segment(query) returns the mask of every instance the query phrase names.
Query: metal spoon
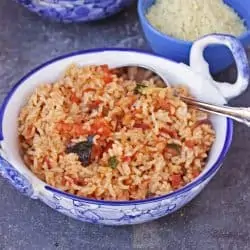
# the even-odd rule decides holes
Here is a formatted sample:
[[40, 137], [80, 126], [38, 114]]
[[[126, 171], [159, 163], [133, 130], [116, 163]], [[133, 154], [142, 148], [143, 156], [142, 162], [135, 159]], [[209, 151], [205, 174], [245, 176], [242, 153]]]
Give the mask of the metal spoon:
[[[179, 98], [187, 104], [195, 107], [201, 110], [206, 112], [224, 116], [232, 119], [236, 121], [244, 124], [250, 127], [250, 108], [240, 107], [232, 107], [224, 105], [216, 105], [203, 102], [195, 100], [191, 98], [184, 97], [176, 94]], [[166, 87], [170, 86], [167, 80], [162, 75], [157, 73], [156, 70], [144, 65], [128, 65], [120, 67], [114, 69], [116, 73], [126, 79], [133, 80], [140, 82], [144, 80], [154, 79], [154, 81], [158, 87]]]

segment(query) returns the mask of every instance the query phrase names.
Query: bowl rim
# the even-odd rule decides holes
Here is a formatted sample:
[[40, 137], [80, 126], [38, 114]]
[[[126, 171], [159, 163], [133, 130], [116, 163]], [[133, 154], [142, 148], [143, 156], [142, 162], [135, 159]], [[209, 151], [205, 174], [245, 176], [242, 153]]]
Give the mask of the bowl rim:
[[[207, 180], [215, 174], [220, 167], [228, 152], [231, 145], [233, 134], [233, 122], [230, 118], [226, 118], [227, 123], [226, 126], [226, 137], [223, 146], [219, 155], [217, 159], [205, 175], [199, 177], [194, 181], [179, 189], [170, 193], [156, 197], [141, 200], [123, 201], [117, 201], [101, 200], [86, 198], [74, 195], [60, 190], [49, 185], [43, 181], [38, 178], [34, 173], [30, 171], [32, 176], [33, 176], [39, 181], [43, 184], [45, 189], [52, 192], [52, 193], [61, 195], [69, 199], [76, 201], [99, 205], [125, 206], [132, 205], [136, 205], [155, 202], [164, 200], [170, 198], [178, 197], [182, 195], [192, 189], [198, 186], [202, 183]], [[129, 52], [147, 55], [163, 59], [167, 61], [175, 62], [166, 58], [162, 56], [156, 55], [150, 52], [145, 51], [138, 49], [116, 48], [97, 48], [99, 49], [81, 50], [59, 56], [45, 62], [36, 67], [30, 71], [25, 75], [11, 88], [6, 96], [3, 101], [0, 107], [0, 143], [4, 140], [3, 133], [3, 119], [5, 115], [5, 111], [8, 104], [12, 96], [23, 83], [30, 77], [38, 71], [46, 67], [51, 64], [59, 61], [65, 59], [76, 56], [89, 54], [94, 53], [98, 53], [110, 51], [111, 52]], [[33, 185], [32, 181], [30, 185]], [[16, 166], [11, 166], [14, 168]], [[38, 197], [39, 199], [39, 192]]]
[[[199, 37], [193, 41], [190, 41], [177, 38], [173, 37], [162, 32], [154, 27], [149, 21], [145, 15], [144, 10], [145, 10], [144, 5], [144, 0], [138, 0], [137, 7], [138, 13], [143, 27], [143, 23], [145, 23], [148, 27], [150, 30], [150, 31], [163, 38], [166, 39], [170, 40], [170, 41], [179, 43], [180, 45], [191, 46], [196, 41], [202, 38], [204, 36], [200, 37]], [[250, 30], [249, 29], [247, 25], [247, 30], [239, 36], [237, 36], [235, 37], [241, 41], [245, 40], [250, 34]], [[218, 32], [216, 33], [212, 33], [204, 35], [205, 36], [211, 35], [214, 34], [223, 34]], [[215, 46], [220, 46], [218, 45], [212, 45]], [[233, 10], [234, 8], [230, 6]], [[237, 12], [236, 12], [237, 14], [239, 13]], [[224, 34], [227, 35], [229, 34]]]

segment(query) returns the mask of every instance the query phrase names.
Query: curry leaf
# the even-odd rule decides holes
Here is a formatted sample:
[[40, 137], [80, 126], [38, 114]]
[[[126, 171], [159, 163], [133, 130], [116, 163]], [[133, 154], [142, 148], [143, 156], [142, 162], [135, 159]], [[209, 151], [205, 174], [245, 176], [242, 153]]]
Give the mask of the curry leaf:
[[134, 90], [134, 93], [137, 94], [142, 94], [142, 90], [146, 87], [148, 86], [141, 84], [136, 84], [136, 86]]
[[118, 160], [117, 160], [116, 156], [112, 156], [114, 157], [110, 157], [108, 160], [108, 164], [110, 168], [111, 167], [113, 169], [115, 169], [116, 168], [118, 164]]
[[171, 144], [167, 144], [167, 147], [173, 150], [175, 150], [179, 155], [181, 152], [181, 146], [177, 144], [173, 143], [169, 143]]
[[94, 136], [88, 136], [87, 141], [80, 142], [73, 145], [68, 146], [66, 150], [66, 153], [73, 153], [77, 154], [81, 163], [85, 166], [89, 165], [90, 164], [91, 154], [93, 144], [93, 140]]

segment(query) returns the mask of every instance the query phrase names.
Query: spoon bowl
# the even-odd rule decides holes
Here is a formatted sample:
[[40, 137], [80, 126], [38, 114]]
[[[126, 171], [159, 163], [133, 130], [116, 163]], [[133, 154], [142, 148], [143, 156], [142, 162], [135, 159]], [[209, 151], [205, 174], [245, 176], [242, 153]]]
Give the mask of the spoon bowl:
[[[180, 98], [180, 99], [188, 105], [195, 107], [203, 111], [230, 118], [236, 121], [244, 124], [250, 127], [250, 108], [236, 107], [232, 107], [223, 105], [216, 105], [209, 103], [199, 101], [189, 98], [181, 96], [177, 93], [174, 94]], [[115, 73], [127, 80], [134, 80], [140, 82], [147, 80], [153, 80], [157, 87], [170, 87], [171, 85], [166, 78], [151, 67], [143, 65], [138, 65], [134, 64], [132, 65], [127, 65], [114, 68]]]
[[153, 80], [158, 87], [170, 87], [170, 85], [167, 79], [161, 74], [151, 67], [143, 65], [131, 64], [130, 65], [126, 65], [114, 68], [114, 72], [119, 76], [122, 77], [127, 80], [134, 80], [138, 82], [141, 82], [147, 80]]

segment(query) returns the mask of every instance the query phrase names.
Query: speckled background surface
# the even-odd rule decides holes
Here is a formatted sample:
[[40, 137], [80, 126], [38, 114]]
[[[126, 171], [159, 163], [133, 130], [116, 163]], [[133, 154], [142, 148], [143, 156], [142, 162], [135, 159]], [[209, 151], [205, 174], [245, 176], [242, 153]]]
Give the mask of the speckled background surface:
[[[34, 201], [21, 195], [0, 177], [0, 250], [71, 249], [199, 249], [215, 249], [250, 250], [250, 129], [236, 123], [233, 144], [223, 167], [203, 192], [192, 202], [180, 211], [151, 223], [133, 226], [119, 227], [112, 227], [93, 225], [79, 222], [58, 213], [38, 201]], [[0, 102], [16, 81], [35, 66], [55, 56], [81, 49], [86, 49], [98, 47], [128, 47], [149, 49], [144, 41], [137, 18], [135, 6], [120, 14], [105, 21], [89, 24], [66, 25], [45, 21], [9, 0], [0, 0]], [[234, 105], [250, 106], [250, 89], [243, 95], [230, 103]], [[218, 77], [225, 80], [233, 80], [235, 73], [233, 68]]]

